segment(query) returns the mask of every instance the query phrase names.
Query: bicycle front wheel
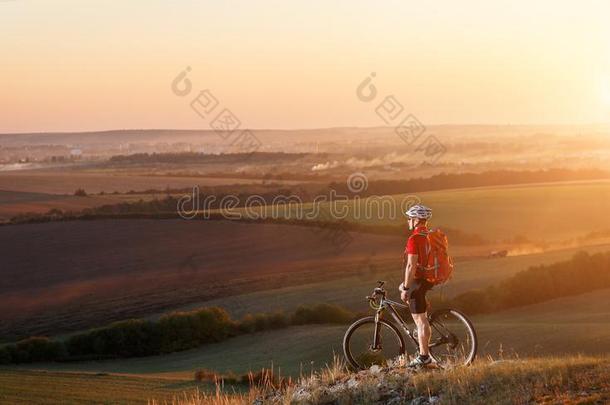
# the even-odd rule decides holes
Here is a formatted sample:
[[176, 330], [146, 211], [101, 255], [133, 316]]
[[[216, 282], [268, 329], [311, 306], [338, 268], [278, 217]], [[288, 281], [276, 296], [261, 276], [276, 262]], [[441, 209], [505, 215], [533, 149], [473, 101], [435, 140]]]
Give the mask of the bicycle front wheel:
[[375, 365], [386, 367], [389, 361], [404, 353], [405, 351], [405, 344], [403, 336], [395, 325], [385, 320], [381, 319], [376, 324], [375, 317], [365, 317], [352, 324], [348, 329], [344, 337], [343, 344], [343, 348], [345, 356], [349, 364], [356, 369], [365, 369]]
[[445, 309], [433, 312], [429, 317], [431, 330], [430, 349], [431, 354], [440, 366], [444, 368], [451, 368], [457, 366], [469, 365], [476, 358], [477, 344], [477, 339], [475, 330], [469, 319], [462, 313], [453, 309]]

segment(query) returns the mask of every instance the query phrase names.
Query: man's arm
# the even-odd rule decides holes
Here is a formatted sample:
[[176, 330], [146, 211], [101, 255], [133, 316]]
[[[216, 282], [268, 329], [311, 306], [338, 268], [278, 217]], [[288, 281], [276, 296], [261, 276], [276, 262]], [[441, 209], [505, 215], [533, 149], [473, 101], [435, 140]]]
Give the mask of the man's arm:
[[401, 298], [404, 302], [408, 302], [407, 288], [410, 288], [412, 282], [415, 274], [418, 255], [416, 254], [407, 254], [407, 261], [405, 269], [404, 281], [399, 288], [401, 292]]
[[411, 285], [415, 275], [416, 267], [418, 256], [417, 254], [407, 254], [407, 263], [405, 268], [404, 285], [405, 289], [408, 289]]

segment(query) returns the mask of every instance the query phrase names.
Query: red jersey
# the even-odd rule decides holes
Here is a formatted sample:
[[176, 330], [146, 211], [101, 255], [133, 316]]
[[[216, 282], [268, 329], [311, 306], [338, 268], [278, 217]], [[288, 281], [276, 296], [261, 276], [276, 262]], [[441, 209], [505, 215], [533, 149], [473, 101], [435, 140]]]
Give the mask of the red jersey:
[[425, 267], [427, 264], [427, 238], [424, 234], [428, 232], [427, 226], [417, 226], [410, 237], [408, 238], [405, 249], [405, 260], [408, 254], [413, 254], [418, 255], [418, 265]]

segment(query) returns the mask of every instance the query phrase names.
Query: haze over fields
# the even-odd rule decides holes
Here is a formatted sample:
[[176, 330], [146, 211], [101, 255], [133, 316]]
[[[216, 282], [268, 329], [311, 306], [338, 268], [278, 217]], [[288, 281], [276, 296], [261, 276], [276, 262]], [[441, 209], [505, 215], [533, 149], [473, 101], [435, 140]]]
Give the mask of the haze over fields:
[[[213, 404], [254, 403], [610, 403], [608, 359], [610, 342], [610, 46], [609, 4], [596, 0], [575, 2], [443, 1], [423, 5], [408, 1], [257, 1], [107, 2], [0, 0], [0, 49], [4, 50], [0, 83], [0, 404], [176, 403]], [[362, 331], [362, 353], [354, 355], [347, 329], [361, 318], [375, 315], [377, 301], [367, 298], [381, 280], [389, 298], [397, 301], [405, 274], [404, 247], [410, 234], [405, 211], [417, 203], [432, 208], [431, 227], [445, 232], [456, 270], [450, 281], [428, 292], [430, 312], [452, 308], [432, 315], [434, 370], [415, 375], [400, 368], [418, 354], [411, 315], [403, 307], [397, 311], [408, 323], [397, 334], [387, 325], [380, 345]], [[356, 361], [384, 367], [355, 374]], [[471, 353], [463, 347], [472, 347], [472, 367], [459, 367]], [[397, 323], [386, 311], [377, 319]]]

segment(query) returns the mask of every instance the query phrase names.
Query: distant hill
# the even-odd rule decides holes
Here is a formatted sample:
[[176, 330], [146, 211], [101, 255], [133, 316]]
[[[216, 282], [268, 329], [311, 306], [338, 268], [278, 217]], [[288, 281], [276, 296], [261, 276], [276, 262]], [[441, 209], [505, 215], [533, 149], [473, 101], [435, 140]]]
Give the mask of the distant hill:
[[[222, 140], [214, 130], [207, 128], [195, 130], [169, 129], [127, 129], [100, 131], [66, 132], [6, 133], [0, 135], [0, 146], [43, 145], [91, 145], [131, 143], [168, 143], [201, 141], [203, 137], [207, 141]], [[508, 125], [435, 125], [426, 127], [426, 134], [434, 134], [452, 139], [467, 135], [470, 140], [477, 138], [489, 140], [490, 135], [495, 138], [502, 137], [535, 135], [540, 136], [570, 134], [574, 135], [608, 133], [610, 127], [601, 125], [576, 126]], [[336, 127], [334, 128], [300, 129], [252, 129], [253, 133], [263, 142], [286, 141], [293, 143], [317, 141], [325, 142], [347, 140], [369, 140], [373, 141], [386, 140], [401, 142], [393, 127]]]

